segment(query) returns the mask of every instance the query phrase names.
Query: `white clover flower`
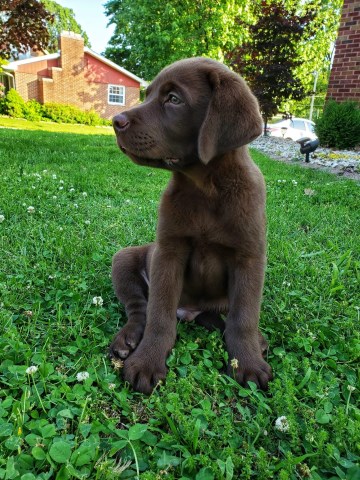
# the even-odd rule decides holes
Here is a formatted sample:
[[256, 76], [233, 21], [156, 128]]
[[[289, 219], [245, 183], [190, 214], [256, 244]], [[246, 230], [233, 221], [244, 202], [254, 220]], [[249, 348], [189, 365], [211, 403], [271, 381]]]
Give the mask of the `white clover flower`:
[[74, 204], [74, 208], [78, 208], [78, 204]]
[[64, 184], [64, 181], [62, 180], [59, 181], [60, 184]]
[[102, 306], [103, 304], [103, 300], [101, 296], [97, 296], [93, 297], [92, 303], [97, 306]]
[[52, 195], [54, 196], [52, 197], [54, 200], [58, 198], [57, 197], [56, 195]]
[[69, 192], [71, 192], [71, 193], [75, 192], [75, 189], [74, 188], [70, 188]]
[[29, 206], [27, 209], [27, 212], [31, 214], [33, 214], [35, 212], [35, 208], [33, 206]]
[[44, 172], [43, 173], [45, 174], [49, 171], [46, 169], [42, 171]]
[[238, 367], [238, 359], [234, 358], [233, 358], [230, 363], [230, 364], [233, 369], [237, 369]]
[[83, 197], [87, 197], [87, 192], [82, 192]]
[[123, 368], [124, 364], [124, 362], [122, 360], [113, 358], [112, 357], [111, 362], [115, 370], [119, 370], [119, 369]]
[[286, 432], [289, 430], [290, 426], [288, 420], [286, 416], [281, 416], [277, 418], [275, 422], [275, 429], [281, 432]]
[[91, 221], [90, 223], [90, 220], [85, 220], [85, 222], [84, 222], [86, 225], [90, 225]]
[[61, 186], [59, 188], [60, 191], [64, 189], [63, 188], [65, 187]]
[[0, 215], [0, 223], [4, 222], [5, 218], [5, 216], [4, 215]]
[[116, 388], [116, 384], [112, 383], [109, 383], [108, 387], [110, 390], [114, 390]]
[[89, 374], [87, 371], [82, 371], [84, 372], [79, 372], [76, 377], [79, 382], [83, 381], [89, 378], [90, 375]]
[[55, 174], [53, 174], [52, 177], [53, 179], [57, 179], [57, 175]]
[[59, 231], [63, 231], [63, 227], [60, 226], [59, 229]]
[[34, 366], [31, 366], [26, 369], [26, 373], [29, 375], [33, 375], [34, 374], [38, 371], [38, 367], [33, 365]]
[[355, 387], [351, 385], [349, 385], [348, 384], [347, 389], [351, 394], [355, 389]]
[[315, 340], [316, 340], [317, 337], [316, 336], [313, 332], [309, 331], [308, 334], [310, 339]]

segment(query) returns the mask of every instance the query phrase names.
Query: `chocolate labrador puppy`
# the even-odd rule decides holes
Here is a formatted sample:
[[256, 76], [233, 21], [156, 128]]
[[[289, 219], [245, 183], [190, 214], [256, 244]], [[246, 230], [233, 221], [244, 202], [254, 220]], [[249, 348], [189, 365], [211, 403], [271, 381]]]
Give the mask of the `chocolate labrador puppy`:
[[271, 368], [261, 356], [267, 344], [258, 330], [259, 316], [266, 260], [265, 225], [265, 189], [262, 175], [249, 156], [246, 145], [262, 132], [262, 122], [257, 102], [243, 79], [218, 62], [204, 58], [193, 58], [177, 62], [164, 69], [148, 87], [144, 103], [114, 117], [113, 124], [120, 149], [136, 164], [166, 169], [172, 172], [172, 177], [161, 199], [155, 244], [125, 248], [113, 257], [112, 279], [116, 295], [125, 306], [128, 321], [117, 334], [110, 347], [112, 357], [124, 359], [124, 377], [136, 390], [148, 394], [167, 373], [166, 360], [175, 342], [177, 317], [187, 320], [195, 320], [206, 326], [221, 326], [220, 313], [227, 314], [224, 333], [230, 361], [237, 358], [236, 379], [240, 383], [254, 382], [264, 390], [272, 376]]

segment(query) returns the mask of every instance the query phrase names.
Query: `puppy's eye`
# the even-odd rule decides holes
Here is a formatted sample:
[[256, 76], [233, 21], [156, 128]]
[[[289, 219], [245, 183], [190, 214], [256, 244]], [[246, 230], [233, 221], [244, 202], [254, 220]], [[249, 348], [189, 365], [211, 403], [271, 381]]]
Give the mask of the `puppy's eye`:
[[168, 98], [168, 102], [174, 105], [180, 105], [178, 104], [182, 103], [181, 99], [174, 94], [169, 94]]

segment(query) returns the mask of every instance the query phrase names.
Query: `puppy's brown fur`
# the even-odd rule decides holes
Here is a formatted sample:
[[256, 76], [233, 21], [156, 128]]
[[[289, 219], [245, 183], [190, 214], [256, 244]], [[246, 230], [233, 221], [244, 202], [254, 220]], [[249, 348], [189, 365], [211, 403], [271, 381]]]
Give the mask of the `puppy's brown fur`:
[[264, 390], [271, 378], [271, 369], [261, 355], [267, 345], [258, 330], [258, 325], [265, 266], [265, 191], [263, 177], [249, 155], [246, 145], [261, 133], [262, 121], [256, 100], [243, 80], [220, 63], [204, 58], [194, 58], [176, 62], [162, 71], [147, 89], [145, 103], [115, 117], [113, 121], [119, 147], [137, 164], [162, 168], [172, 171], [172, 177], [162, 197], [155, 244], [126, 248], [114, 255], [112, 275], [116, 296], [125, 305], [128, 321], [115, 337], [110, 348], [111, 355], [125, 359], [124, 376], [139, 392], [150, 393], [155, 385], [166, 376], [166, 359], [175, 342], [176, 332], [176, 318], [193, 319], [206, 326], [223, 327], [219, 313], [227, 314], [224, 333], [229, 359], [237, 358], [236, 378], [242, 385], [251, 380]]

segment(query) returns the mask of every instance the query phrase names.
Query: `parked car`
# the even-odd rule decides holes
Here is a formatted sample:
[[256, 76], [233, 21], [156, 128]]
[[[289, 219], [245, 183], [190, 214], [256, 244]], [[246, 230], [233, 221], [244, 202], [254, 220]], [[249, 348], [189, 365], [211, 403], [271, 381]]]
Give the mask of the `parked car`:
[[272, 136], [281, 137], [286, 139], [290, 139], [296, 141], [301, 138], [306, 137], [310, 138], [312, 140], [317, 139], [314, 129], [314, 122], [307, 119], [297, 118], [291, 118], [293, 119], [282, 120], [277, 122], [273, 124], [268, 124], [267, 129], [268, 133]]

